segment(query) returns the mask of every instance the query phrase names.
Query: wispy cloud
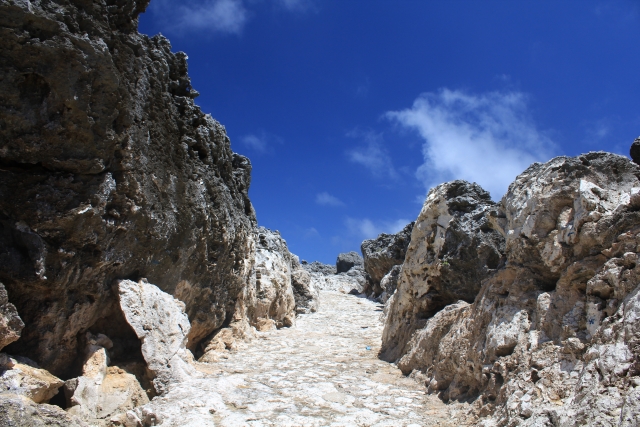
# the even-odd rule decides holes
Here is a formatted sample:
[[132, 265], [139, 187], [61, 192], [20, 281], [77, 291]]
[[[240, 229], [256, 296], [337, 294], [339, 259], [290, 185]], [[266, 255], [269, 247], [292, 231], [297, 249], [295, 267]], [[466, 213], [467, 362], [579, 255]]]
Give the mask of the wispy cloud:
[[331, 206], [338, 207], [345, 206], [344, 202], [326, 192], [323, 192], [316, 195], [316, 199], [315, 200], [317, 204], [325, 206]]
[[399, 232], [401, 230], [411, 221], [407, 219], [399, 219], [392, 221], [373, 221], [367, 218], [356, 219], [354, 218], [348, 218], [344, 221], [349, 234], [357, 237], [362, 240], [376, 238], [379, 234], [384, 233], [390, 234]]
[[384, 145], [384, 141], [382, 135], [369, 130], [369, 131], [354, 130], [347, 134], [348, 137], [360, 139], [364, 141], [365, 145], [349, 150], [346, 153], [350, 161], [363, 165], [375, 176], [379, 178], [384, 178], [397, 179], [398, 175], [394, 167], [390, 156]]
[[[192, 33], [196, 31], [200, 33], [241, 34], [250, 17], [255, 14], [254, 8], [257, 2], [252, 0], [185, 0], [180, 2], [172, 0], [155, 0], [150, 3], [149, 9], [156, 19], [166, 24], [164, 30], [177, 35]], [[273, 0], [273, 5], [278, 8], [293, 13], [301, 13], [317, 10], [315, 0]]]
[[424, 161], [415, 174], [428, 188], [449, 180], [462, 179], [477, 183], [489, 191], [495, 199], [502, 196], [513, 179], [534, 161], [547, 161], [555, 150], [553, 142], [538, 129], [529, 114], [526, 95], [519, 92], [493, 92], [475, 95], [458, 90], [443, 89], [435, 93], [426, 93], [417, 98], [412, 107], [404, 110], [388, 112], [385, 116], [408, 129], [417, 131], [424, 141], [422, 149]]
[[176, 33], [186, 33], [196, 31], [202, 31], [218, 33], [237, 34], [241, 33], [248, 19], [248, 12], [242, 0], [194, 0], [177, 3], [171, 0], [156, 0], [150, 4], [150, 10], [160, 19], [166, 21], [169, 31]]
[[276, 0], [275, 2], [285, 9], [290, 11], [297, 12], [304, 12], [308, 11], [315, 10], [316, 6], [313, 0]]
[[275, 135], [262, 131], [261, 131], [256, 134], [248, 134], [240, 138], [240, 142], [246, 147], [250, 150], [256, 153], [262, 154], [267, 152], [271, 150], [274, 144], [282, 144], [283, 142], [281, 138]]

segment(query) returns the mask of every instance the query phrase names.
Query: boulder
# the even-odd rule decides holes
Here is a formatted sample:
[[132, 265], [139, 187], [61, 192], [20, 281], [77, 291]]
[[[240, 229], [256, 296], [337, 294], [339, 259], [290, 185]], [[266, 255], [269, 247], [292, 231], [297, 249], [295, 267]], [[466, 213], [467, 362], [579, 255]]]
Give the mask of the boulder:
[[13, 357], [0, 353], [0, 391], [4, 393], [10, 393], [27, 397], [36, 403], [47, 403], [51, 398], [57, 394], [59, 389], [65, 382], [54, 376], [47, 371], [39, 368], [35, 362], [27, 358], [17, 356]]
[[86, 336], [85, 360], [81, 376], [66, 381], [64, 389], [67, 400], [68, 412], [84, 420], [100, 425], [105, 425], [111, 417], [149, 402], [148, 397], [135, 376], [118, 367], [109, 366], [108, 349], [112, 348], [113, 344], [109, 338], [102, 334], [94, 335], [88, 332]]
[[256, 221], [248, 195], [251, 167], [248, 159], [233, 152], [224, 127], [193, 103], [197, 92], [192, 89], [187, 71], [187, 54], [172, 52], [170, 42], [161, 35], [150, 37], [137, 32], [138, 16], [145, 10], [148, 0], [97, 1], [22, 1], [0, 2], [0, 30], [3, 48], [0, 53], [0, 163], [0, 277], [25, 324], [21, 339], [9, 345], [5, 352], [34, 357], [40, 366], [59, 376], [71, 376], [77, 367], [70, 363], [84, 347], [78, 340], [88, 330], [105, 334], [115, 341], [120, 338], [107, 321], [119, 302], [110, 285], [121, 279], [146, 277], [161, 289], [185, 302], [185, 312], [190, 319], [189, 344], [192, 349], [234, 315], [235, 303], [248, 283], [253, 263], [253, 231]]
[[126, 319], [142, 343], [141, 351], [148, 368], [154, 375], [153, 383], [155, 390], [158, 394], [164, 394], [172, 383], [188, 380], [196, 372], [189, 363], [193, 357], [186, 346], [190, 325], [185, 310], [185, 306], [183, 302], [162, 291], [156, 286], [143, 279], [138, 282], [127, 280], [120, 281], [117, 286], [121, 309]]
[[385, 289], [380, 285], [383, 278], [394, 266], [403, 264], [411, 238], [411, 234], [415, 223], [411, 222], [399, 232], [395, 234], [390, 234], [382, 233], [377, 238], [363, 241], [361, 245], [361, 251], [363, 255], [364, 264], [364, 268], [369, 278], [371, 287], [375, 296], [379, 296]]
[[480, 290], [482, 280], [486, 278], [500, 265], [503, 255], [505, 240], [501, 233], [490, 227], [490, 216], [496, 214], [497, 208], [487, 192], [477, 185], [462, 181], [454, 181], [437, 186], [430, 191], [413, 229], [405, 260], [398, 278], [396, 295], [389, 309], [383, 334], [381, 356], [384, 360], [395, 361], [407, 352], [409, 341], [415, 330], [423, 328], [427, 320], [447, 305], [462, 300], [471, 304]]
[[303, 268], [298, 269], [293, 271], [291, 276], [296, 308], [296, 313], [300, 314], [314, 312], [318, 311], [319, 301], [319, 292], [312, 282], [311, 274]]
[[353, 251], [346, 253], [340, 253], [337, 258], [336, 263], [336, 273], [344, 273], [348, 272], [351, 268], [356, 267], [362, 267], [364, 264], [363, 258], [357, 253]]
[[272, 319], [278, 327], [291, 326], [295, 317], [295, 300], [291, 280], [291, 264], [294, 257], [289, 251], [285, 241], [277, 231], [272, 231], [263, 227], [258, 227], [256, 231], [256, 245], [255, 264], [245, 298], [249, 321], [254, 326], [263, 319]]
[[7, 426], [34, 427], [88, 427], [89, 425], [75, 416], [69, 414], [58, 406], [46, 404], [37, 404], [26, 396], [9, 393], [0, 393], [0, 425]]
[[19, 339], [24, 325], [14, 305], [9, 302], [7, 293], [4, 285], [0, 282], [0, 351], [9, 344]]

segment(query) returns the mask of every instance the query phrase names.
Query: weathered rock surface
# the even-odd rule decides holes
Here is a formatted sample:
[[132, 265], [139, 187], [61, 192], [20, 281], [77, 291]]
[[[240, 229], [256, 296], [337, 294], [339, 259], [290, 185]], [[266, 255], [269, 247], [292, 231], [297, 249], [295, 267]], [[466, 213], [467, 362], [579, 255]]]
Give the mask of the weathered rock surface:
[[382, 303], [386, 303], [389, 299], [395, 292], [397, 288], [398, 278], [399, 280], [401, 269], [401, 265], [394, 265], [390, 270], [382, 279], [380, 283], [380, 287], [382, 290], [382, 294], [380, 295], [380, 299]]
[[411, 234], [415, 223], [411, 222], [399, 232], [395, 234], [390, 234], [382, 233], [377, 238], [363, 241], [361, 245], [361, 251], [363, 255], [365, 273], [367, 273], [373, 295], [378, 296], [385, 290], [381, 283], [384, 276], [388, 274], [393, 267], [397, 265], [401, 265], [404, 261], [407, 249], [411, 240]]
[[310, 273], [302, 268], [298, 268], [292, 272], [291, 278], [295, 301], [296, 309], [297, 314], [316, 312], [319, 307], [319, 291], [312, 282], [311, 275]]
[[88, 427], [88, 424], [76, 417], [69, 414], [57, 406], [45, 404], [38, 404], [26, 397], [21, 395], [0, 392], [0, 425], [5, 426], [34, 427]]
[[24, 325], [14, 305], [9, 302], [6, 290], [3, 284], [0, 282], [0, 351], [9, 344], [19, 339]]
[[114, 416], [149, 402], [147, 395], [134, 375], [114, 366], [109, 366], [108, 348], [112, 348], [113, 344], [109, 338], [101, 334], [96, 336], [87, 332], [87, 345], [85, 351], [86, 358], [81, 376], [65, 381], [65, 393], [67, 401], [68, 412], [96, 425], [109, 425], [110, 418]]
[[39, 368], [36, 363], [29, 359], [20, 357], [11, 357], [5, 354], [0, 353], [0, 393], [10, 393], [27, 397], [36, 403], [46, 403], [54, 396], [58, 393], [58, 389], [64, 384], [64, 381], [52, 375], [47, 371]]
[[348, 272], [351, 268], [356, 267], [363, 267], [364, 263], [362, 256], [361, 257], [357, 252], [352, 251], [347, 253], [340, 253], [337, 258], [336, 263], [336, 273], [344, 273]]
[[356, 265], [350, 268], [347, 272], [337, 273], [336, 267], [315, 261], [311, 264], [304, 262], [300, 266], [310, 274], [310, 284], [316, 290], [327, 290], [338, 291], [344, 293], [354, 292], [359, 294], [365, 290], [367, 281], [365, 272], [362, 265]]
[[252, 270], [254, 214], [248, 195], [251, 166], [248, 159], [233, 153], [224, 128], [192, 102], [197, 94], [190, 86], [185, 53], [172, 53], [169, 41], [160, 35], [151, 38], [137, 33], [137, 17], [147, 6], [148, 0], [44, 1], [11, 0], [0, 3], [0, 235], [0, 278], [26, 326], [20, 339], [5, 349], [8, 353], [29, 356], [56, 375], [70, 376], [70, 366], [83, 346], [78, 340], [89, 330], [109, 336], [115, 343], [120, 337], [109, 321], [119, 302], [111, 287], [116, 280], [145, 278], [184, 302], [190, 321], [189, 346], [193, 348], [232, 318]]
[[[397, 355], [399, 368], [426, 382], [429, 392], [439, 393], [443, 399], [471, 399], [478, 426], [527, 426], [636, 425], [640, 416], [638, 400], [640, 380], [640, 331], [638, 327], [640, 280], [640, 167], [623, 157], [605, 153], [590, 153], [574, 158], [558, 157], [544, 164], [534, 164], [521, 174], [509, 188], [498, 209], [487, 210], [490, 227], [505, 236], [505, 262], [483, 278], [477, 298], [448, 305], [429, 318]], [[399, 284], [390, 309], [397, 310], [395, 299], [409, 298], [423, 287], [423, 277], [407, 276], [406, 268], [419, 253], [412, 251], [420, 221], [416, 225]], [[474, 235], [487, 227], [484, 222], [469, 223], [468, 233]], [[396, 343], [387, 333], [397, 320], [391, 320], [385, 328], [386, 343]]]
[[[156, 286], [143, 279], [136, 283], [129, 280], [123, 280], [118, 283], [118, 291], [121, 309], [127, 321], [131, 326], [142, 343], [141, 351], [148, 368], [154, 375], [153, 383], [157, 393], [161, 394], [167, 391], [171, 383], [188, 380], [195, 372], [193, 368], [189, 363], [193, 357], [186, 347], [190, 326], [184, 303], [161, 290]], [[96, 350], [101, 353], [105, 348]], [[99, 370], [104, 370], [105, 364]]]
[[245, 303], [248, 309], [248, 315], [250, 323], [255, 326], [259, 321], [269, 319], [273, 321], [277, 327], [289, 326], [293, 324], [295, 316], [295, 300], [291, 281], [292, 263], [293, 255], [289, 252], [286, 243], [279, 233], [259, 226], [256, 231], [256, 243], [255, 266], [252, 273]]
[[337, 274], [336, 268], [334, 265], [324, 264], [317, 261], [311, 262], [313, 263], [309, 263], [303, 260], [301, 263], [301, 267], [310, 273], [320, 273], [326, 275]]
[[430, 191], [413, 229], [409, 246], [397, 283], [398, 288], [389, 309], [384, 332], [381, 358], [390, 361], [395, 361], [407, 352], [409, 341], [415, 330], [423, 328], [426, 321], [447, 305], [460, 300], [472, 302], [480, 290], [481, 282], [500, 265], [504, 248], [504, 237], [497, 231], [490, 228], [489, 216], [497, 211], [496, 205], [491, 200], [489, 194], [477, 185], [461, 181], [454, 181], [437, 186]]

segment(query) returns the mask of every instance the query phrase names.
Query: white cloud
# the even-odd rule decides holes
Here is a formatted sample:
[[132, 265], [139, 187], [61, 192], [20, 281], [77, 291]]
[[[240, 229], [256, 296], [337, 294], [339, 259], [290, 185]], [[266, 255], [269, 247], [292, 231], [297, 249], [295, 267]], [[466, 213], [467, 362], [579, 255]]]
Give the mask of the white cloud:
[[315, 200], [317, 204], [327, 206], [334, 206], [338, 207], [346, 205], [342, 201], [326, 192], [323, 192], [316, 195], [316, 199]]
[[364, 165], [375, 176], [379, 178], [384, 178], [397, 179], [398, 175], [394, 168], [390, 157], [383, 143], [383, 139], [381, 134], [377, 134], [371, 131], [363, 131], [355, 130], [347, 134], [348, 137], [363, 139], [366, 145], [347, 151], [347, 155], [350, 161]]
[[196, 31], [208, 31], [221, 33], [236, 34], [241, 33], [248, 19], [248, 13], [242, 0], [213, 0], [185, 1], [180, 3], [169, 0], [158, 0], [151, 3], [150, 9], [162, 19], [168, 23], [170, 31], [181, 33]]
[[375, 222], [367, 218], [357, 219], [351, 218], [347, 218], [345, 222], [348, 230], [349, 234], [357, 236], [360, 240], [376, 238], [379, 234], [384, 233], [392, 234], [399, 232], [411, 221], [406, 219], [400, 219], [392, 221], [377, 221]]
[[261, 131], [256, 134], [248, 134], [240, 138], [240, 141], [244, 146], [253, 151], [260, 154], [265, 153], [271, 151], [274, 144], [282, 144], [283, 142], [282, 138], [272, 134], [262, 131]]
[[267, 147], [267, 143], [265, 139], [252, 134], [250, 134], [241, 138], [241, 143], [252, 150], [262, 153], [266, 151]]
[[492, 92], [479, 95], [469, 94], [463, 91], [444, 89], [436, 93], [425, 93], [416, 99], [412, 107], [401, 111], [388, 112], [386, 116], [405, 128], [416, 131], [424, 140], [422, 149], [424, 161], [415, 174], [429, 188], [446, 181], [461, 179], [477, 183], [490, 192], [494, 199], [501, 197], [515, 177], [535, 161], [546, 161], [553, 155], [554, 143], [537, 129], [528, 112], [526, 95], [518, 92]]

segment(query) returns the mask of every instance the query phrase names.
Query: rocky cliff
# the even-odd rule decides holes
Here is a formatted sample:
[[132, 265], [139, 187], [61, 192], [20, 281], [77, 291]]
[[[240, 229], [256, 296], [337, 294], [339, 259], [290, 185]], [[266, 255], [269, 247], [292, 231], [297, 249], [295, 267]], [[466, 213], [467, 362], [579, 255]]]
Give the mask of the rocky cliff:
[[398, 281], [398, 288], [391, 301], [383, 338], [382, 358], [396, 361], [404, 372], [424, 381], [427, 389], [447, 400], [453, 399], [471, 402], [471, 411], [480, 425], [493, 426], [531, 425], [540, 426], [608, 425], [633, 426], [640, 417], [640, 344], [638, 254], [640, 250], [640, 167], [623, 157], [602, 152], [586, 154], [575, 158], [559, 157], [544, 164], [534, 163], [515, 180], [500, 203], [495, 205], [479, 186], [457, 181], [432, 189], [412, 232], [411, 241]]
[[137, 16], [146, 8], [147, 0], [55, 1], [12, 0], [0, 3], [0, 266], [0, 278], [25, 324], [21, 339], [6, 348], [7, 353], [27, 355], [59, 376], [75, 375], [70, 362], [79, 357], [85, 332], [102, 333], [135, 349], [137, 340], [117, 309], [117, 296], [112, 287], [116, 280], [145, 278], [184, 302], [191, 325], [188, 345], [194, 349], [201, 340], [230, 321], [253, 268], [255, 214], [247, 194], [251, 168], [249, 160], [232, 152], [225, 128], [193, 104], [197, 93], [190, 86], [185, 53], [172, 53], [168, 40], [161, 36], [148, 37], [137, 32]]

